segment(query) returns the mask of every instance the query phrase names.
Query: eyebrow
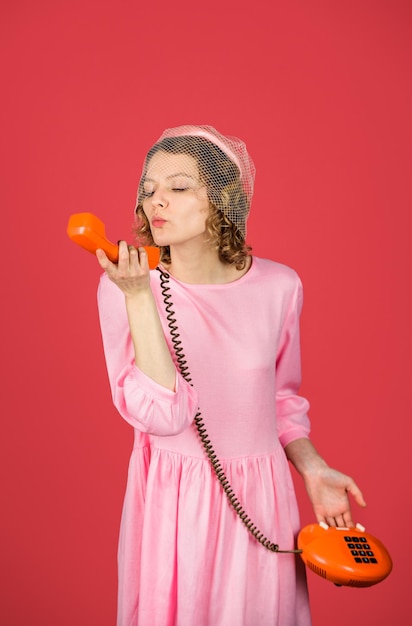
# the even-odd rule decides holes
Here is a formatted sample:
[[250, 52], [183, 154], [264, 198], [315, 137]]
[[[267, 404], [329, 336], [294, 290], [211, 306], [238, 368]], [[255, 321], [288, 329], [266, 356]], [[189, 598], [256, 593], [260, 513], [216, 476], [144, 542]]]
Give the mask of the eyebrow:
[[[197, 179], [190, 175], [184, 172], [177, 172], [166, 177], [167, 180], [175, 178], [181, 176], [192, 179], [193, 180], [197, 180]], [[145, 177], [143, 182], [147, 182], [145, 181], [152, 182], [157, 182], [153, 179]]]

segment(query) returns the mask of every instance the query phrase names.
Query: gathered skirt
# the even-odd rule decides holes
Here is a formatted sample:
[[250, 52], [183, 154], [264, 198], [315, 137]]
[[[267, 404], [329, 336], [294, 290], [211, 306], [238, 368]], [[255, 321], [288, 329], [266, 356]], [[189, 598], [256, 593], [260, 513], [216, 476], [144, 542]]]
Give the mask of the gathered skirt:
[[[307, 626], [311, 624], [304, 567], [299, 555], [273, 553], [262, 546], [250, 534], [228, 501], [207, 459], [183, 455], [163, 448], [144, 446], [133, 450], [130, 462], [127, 487], [123, 510], [119, 546], [119, 581], [118, 626]], [[299, 526], [299, 518], [292, 479], [283, 448], [279, 444], [270, 455], [222, 460], [222, 466], [238, 498], [252, 520], [265, 535], [282, 549], [293, 549]]]

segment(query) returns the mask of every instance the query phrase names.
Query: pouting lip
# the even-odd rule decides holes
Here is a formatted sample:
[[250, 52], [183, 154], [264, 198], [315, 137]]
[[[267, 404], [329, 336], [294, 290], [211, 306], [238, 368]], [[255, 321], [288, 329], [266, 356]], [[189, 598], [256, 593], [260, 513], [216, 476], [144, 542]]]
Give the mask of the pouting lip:
[[156, 225], [162, 225], [166, 223], [168, 221], [164, 219], [159, 217], [153, 217], [151, 221], [152, 226], [156, 227]]

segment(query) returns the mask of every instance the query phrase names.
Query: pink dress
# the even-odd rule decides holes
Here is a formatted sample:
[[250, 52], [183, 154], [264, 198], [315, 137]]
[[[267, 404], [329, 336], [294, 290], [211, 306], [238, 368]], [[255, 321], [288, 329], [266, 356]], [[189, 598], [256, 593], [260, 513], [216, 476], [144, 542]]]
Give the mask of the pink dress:
[[[212, 443], [235, 493], [258, 528], [282, 549], [293, 548], [300, 521], [289, 467], [283, 447], [294, 439], [309, 436], [308, 402], [297, 394], [300, 383], [299, 319], [302, 302], [301, 282], [295, 272], [284, 265], [254, 257], [250, 270], [239, 279], [226, 285], [186, 284], [170, 277], [172, 300], [193, 386], [176, 373], [176, 391], [172, 393], [144, 375], [135, 365], [123, 294], [104, 274], [100, 281], [98, 298], [102, 335], [114, 405], [134, 430], [135, 436], [123, 509], [118, 553], [119, 573], [118, 626], [309, 626], [311, 622], [303, 563], [298, 555], [272, 553], [260, 545], [248, 532], [227, 501], [201, 445], [193, 420], [199, 406]], [[171, 343], [160, 286], [160, 273], [155, 269], [151, 275], [152, 286], [170, 348]]]

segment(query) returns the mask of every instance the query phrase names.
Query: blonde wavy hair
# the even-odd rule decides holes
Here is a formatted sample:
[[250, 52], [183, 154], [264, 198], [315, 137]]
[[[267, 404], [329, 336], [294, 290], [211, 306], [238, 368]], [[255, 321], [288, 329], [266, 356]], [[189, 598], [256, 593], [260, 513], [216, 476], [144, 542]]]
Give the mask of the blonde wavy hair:
[[[143, 186], [148, 164], [153, 156], [159, 151], [175, 154], [186, 154], [195, 158], [199, 171], [200, 180], [206, 187], [209, 201], [210, 211], [206, 224], [210, 244], [218, 250], [220, 260], [225, 263], [234, 265], [239, 270], [244, 269], [251, 251], [251, 246], [247, 245], [243, 234], [226, 215], [228, 211], [236, 213], [236, 219], [245, 225], [249, 209], [249, 201], [243, 189], [238, 168], [220, 148], [203, 137], [191, 136], [166, 137], [153, 146], [148, 153], [145, 160], [142, 176], [139, 185], [136, 212], [136, 223], [134, 231], [139, 245], [155, 246], [148, 221], [143, 210]], [[160, 260], [166, 264], [171, 262], [169, 246], [160, 247]]]

